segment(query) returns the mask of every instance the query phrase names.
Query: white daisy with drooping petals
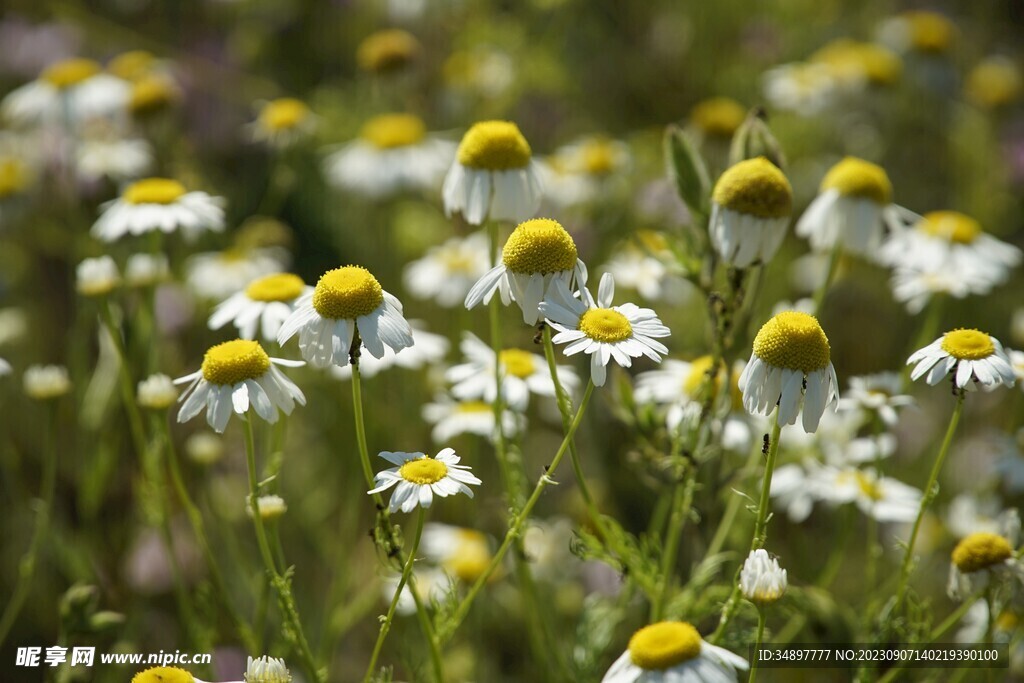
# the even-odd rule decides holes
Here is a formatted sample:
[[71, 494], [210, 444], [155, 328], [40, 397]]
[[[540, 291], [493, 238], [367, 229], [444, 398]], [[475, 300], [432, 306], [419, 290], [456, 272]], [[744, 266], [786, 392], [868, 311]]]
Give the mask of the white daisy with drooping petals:
[[179, 399], [182, 404], [177, 417], [178, 422], [189, 421], [205, 408], [208, 424], [219, 433], [223, 432], [232, 413], [244, 415], [252, 408], [258, 416], [270, 423], [276, 423], [279, 409], [289, 416], [297, 403], [305, 406], [306, 399], [302, 391], [275, 366], [298, 367], [305, 364], [301, 361], [294, 361], [269, 357], [258, 342], [238, 339], [215, 345], [206, 352], [200, 370], [175, 380], [175, 384], [190, 383]]
[[218, 305], [209, 318], [208, 325], [211, 330], [217, 330], [231, 323], [237, 328], [242, 339], [254, 339], [258, 329], [262, 340], [274, 341], [281, 326], [293, 311], [293, 306], [296, 300], [303, 295], [312, 292], [313, 288], [306, 285], [299, 276], [288, 273], [277, 273], [262, 277], [253, 281], [242, 291], [236, 293]]
[[957, 388], [973, 391], [979, 386], [988, 392], [1001, 385], [1013, 387], [1015, 380], [1015, 375], [1001, 343], [994, 337], [975, 329], [957, 329], [947, 333], [927, 346], [914, 352], [907, 360], [908, 365], [916, 364], [910, 378], [915, 381], [923, 377], [929, 385], [936, 385], [949, 374], [953, 374]]
[[396, 486], [388, 507], [392, 513], [400, 510], [407, 513], [418, 507], [429, 508], [435, 496], [445, 497], [463, 493], [471, 498], [475, 495], [469, 485], [479, 485], [483, 482], [471, 473], [468, 466], [459, 465], [460, 459], [452, 448], [444, 448], [433, 458], [420, 452], [413, 453], [380, 451], [379, 456], [397, 466], [375, 474], [375, 483], [379, 485], [367, 493], [377, 494]]
[[665, 621], [643, 627], [632, 635], [627, 649], [612, 665], [603, 678], [601, 683], [701, 683], [705, 682], [730, 683], [738, 680], [738, 672], [749, 668], [747, 660], [727, 650], [704, 641], [697, 630], [687, 622]]
[[103, 205], [103, 212], [92, 228], [92, 236], [107, 242], [112, 242], [126, 235], [140, 235], [155, 231], [170, 233], [181, 230], [187, 239], [193, 239], [204, 231], [222, 232], [225, 224], [224, 200], [199, 191], [188, 191], [184, 185], [175, 180], [163, 178], [148, 178], [128, 185], [119, 198]]
[[630, 303], [613, 306], [614, 280], [607, 272], [601, 279], [596, 302], [585, 288], [580, 290], [580, 298], [576, 298], [562, 280], [556, 280], [551, 295], [540, 304], [540, 308], [547, 321], [557, 332], [552, 341], [557, 344], [567, 344], [564, 353], [568, 356], [583, 352], [591, 356], [591, 378], [596, 386], [603, 386], [606, 379], [606, 367], [611, 358], [623, 367], [630, 367], [634, 358], [645, 356], [656, 362], [669, 350], [656, 339], [670, 336], [670, 330], [662, 323], [653, 310], [638, 307]]
[[712, 195], [712, 210], [709, 226], [711, 242], [720, 257], [729, 265], [740, 268], [770, 261], [784, 241], [792, 210], [792, 187], [781, 170], [764, 156], [737, 163], [724, 172], [717, 182]]
[[324, 368], [332, 364], [343, 367], [348, 364], [354, 338], [357, 333], [366, 350], [377, 359], [382, 358], [387, 346], [396, 352], [413, 345], [412, 330], [402, 314], [402, 305], [398, 299], [383, 289], [375, 277], [367, 270], [359, 266], [345, 266], [326, 272], [320, 279], [312, 292], [303, 295], [295, 303], [295, 309], [282, 325], [276, 338], [281, 345], [298, 333], [301, 354], [313, 367]]

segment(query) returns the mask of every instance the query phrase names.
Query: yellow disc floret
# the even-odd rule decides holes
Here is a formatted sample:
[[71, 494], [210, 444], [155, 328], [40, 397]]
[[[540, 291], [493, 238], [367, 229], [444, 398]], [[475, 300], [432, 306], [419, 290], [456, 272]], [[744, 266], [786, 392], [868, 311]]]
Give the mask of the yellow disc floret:
[[964, 244], [973, 243], [983, 232], [979, 222], [961, 212], [945, 210], [929, 212], [923, 216], [923, 220], [918, 222], [917, 227], [920, 231], [933, 236], [942, 237], [953, 243]]
[[474, 124], [464, 136], [458, 148], [457, 157], [459, 163], [467, 167], [495, 171], [526, 168], [531, 160], [531, 148], [515, 123], [506, 121], [486, 121]]
[[174, 202], [186, 193], [186, 188], [179, 182], [171, 179], [157, 178], [150, 178], [135, 182], [127, 187], [121, 197], [130, 204], [157, 204], [166, 205]]
[[600, 342], [609, 343], [619, 342], [630, 338], [632, 334], [631, 324], [623, 314], [613, 309], [593, 308], [585, 312], [580, 318], [578, 329], [592, 339]]
[[310, 110], [306, 104], [295, 98], [280, 98], [268, 102], [260, 112], [259, 119], [262, 126], [271, 131], [281, 131], [290, 130], [302, 124], [310, 116]]
[[816, 318], [805, 313], [792, 311], [777, 314], [763, 325], [756, 336], [753, 345], [754, 354], [763, 361], [774, 367], [801, 371], [805, 373], [826, 368], [830, 361], [830, 346], [827, 338]]
[[374, 146], [380, 149], [388, 149], [413, 145], [422, 141], [426, 134], [426, 127], [421, 119], [411, 114], [396, 113], [380, 115], [372, 118], [365, 123], [361, 131], [361, 137]]
[[979, 106], [991, 108], [1007, 105], [1015, 100], [1020, 96], [1022, 88], [1022, 80], [1020, 71], [1013, 61], [1004, 57], [993, 57], [985, 60], [973, 68], [968, 76], [965, 90], [968, 97]]
[[700, 654], [702, 643], [701, 635], [691, 624], [684, 622], [671, 622], [667, 621], [650, 625], [640, 629], [629, 640], [628, 649], [632, 663], [644, 670], [664, 670], [694, 658]]
[[503, 370], [507, 375], [523, 379], [528, 377], [534, 374], [535, 368], [534, 356], [528, 352], [517, 349], [506, 349], [499, 352], [499, 361]]
[[831, 168], [824, 178], [821, 184], [821, 191], [836, 190], [843, 196], [864, 198], [869, 199], [880, 205], [888, 205], [892, 198], [892, 185], [884, 169], [878, 165], [853, 157], [846, 157]]
[[245, 291], [247, 297], [255, 301], [270, 302], [290, 302], [299, 296], [306, 285], [301, 278], [296, 275], [287, 273], [278, 273], [259, 278], [248, 285]]
[[191, 683], [195, 680], [191, 673], [183, 669], [175, 667], [154, 667], [138, 673], [132, 679], [132, 683]]
[[108, 72], [124, 80], [131, 81], [136, 81], [150, 73], [157, 61], [153, 54], [144, 50], [133, 50], [122, 53], [111, 59], [107, 66]]
[[454, 412], [465, 414], [492, 413], [493, 411], [493, 405], [482, 401], [463, 401], [458, 403]]
[[945, 334], [942, 339], [941, 348], [951, 356], [960, 360], [977, 360], [989, 357], [995, 352], [995, 348], [989, 335], [976, 329], [956, 329]]
[[878, 45], [847, 39], [840, 39], [831, 42], [811, 55], [810, 62], [827, 65], [835, 76], [841, 80], [845, 77], [856, 79], [865, 79], [871, 83], [882, 85], [894, 84], [902, 73], [902, 62], [899, 56], [890, 50]]
[[716, 97], [701, 101], [690, 111], [690, 122], [702, 132], [710, 136], [722, 138], [730, 138], [740, 126], [746, 118], [746, 111], [740, 103], [730, 98], [722, 97]]
[[137, 81], [133, 83], [129, 101], [129, 110], [136, 115], [146, 115], [160, 110], [174, 102], [178, 95], [177, 89], [172, 81], [166, 76], [159, 74], [145, 75]]
[[29, 175], [27, 167], [20, 159], [14, 158], [0, 159], [0, 199], [14, 195], [19, 193], [27, 187], [29, 179]]
[[989, 532], [978, 532], [965, 537], [955, 548], [952, 553], [952, 560], [955, 566], [963, 573], [975, 572], [1001, 563], [1013, 556], [1013, 549], [1007, 539], [997, 534]]
[[580, 151], [582, 169], [586, 174], [594, 176], [602, 176], [610, 174], [616, 169], [618, 156], [613, 142], [605, 138], [595, 138], [585, 142]]
[[519, 224], [509, 237], [503, 248], [503, 262], [507, 269], [518, 274], [551, 273], [571, 270], [577, 265], [578, 253], [573, 239], [560, 223], [551, 219], [538, 218], [529, 220]]
[[41, 75], [42, 80], [59, 89], [65, 89], [76, 85], [100, 73], [102, 69], [98, 63], [90, 59], [74, 58], [55, 63], [46, 68]]
[[356, 57], [359, 68], [371, 72], [386, 72], [398, 69], [412, 61], [420, 51], [420, 43], [414, 36], [406, 31], [398, 29], [387, 29], [372, 34], [362, 41], [357, 49]]
[[920, 52], [939, 53], [947, 51], [952, 44], [956, 33], [956, 29], [953, 23], [943, 15], [928, 11], [907, 11], [903, 16], [909, 25], [909, 36], [911, 45]]
[[270, 358], [258, 342], [245, 340], [233, 340], [213, 346], [206, 352], [201, 368], [204, 379], [216, 385], [234, 385], [246, 380], [253, 380], [262, 377], [270, 368]]
[[361, 316], [367, 315], [377, 309], [383, 303], [383, 290], [376, 278], [365, 268], [358, 266], [347, 266], [329, 271], [322, 276], [315, 287], [312, 302], [314, 307], [321, 316], [332, 319], [355, 319]]
[[731, 167], [722, 174], [715, 186], [713, 194], [713, 201], [723, 207], [740, 213], [752, 215], [763, 218], [779, 218], [789, 216], [792, 210], [792, 188], [784, 174], [764, 156], [739, 162]]
[[405, 462], [399, 469], [400, 476], [407, 481], [419, 485], [431, 485], [441, 480], [447, 475], [448, 469], [444, 462], [425, 456], [423, 457]]

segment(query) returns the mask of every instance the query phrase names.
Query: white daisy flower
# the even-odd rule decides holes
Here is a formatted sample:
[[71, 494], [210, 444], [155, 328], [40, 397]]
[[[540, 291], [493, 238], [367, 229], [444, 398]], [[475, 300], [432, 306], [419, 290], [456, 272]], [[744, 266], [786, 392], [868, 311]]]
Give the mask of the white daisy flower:
[[770, 556], [765, 549], [755, 549], [750, 552], [741, 569], [739, 582], [741, 593], [746, 599], [759, 605], [774, 603], [782, 597], [788, 586], [787, 571], [781, 568], [777, 559]]
[[838, 95], [838, 85], [831, 70], [827, 65], [818, 63], [791, 63], [777, 66], [765, 72], [762, 78], [765, 97], [772, 106], [777, 109], [791, 111], [805, 117], [820, 113], [830, 107]]
[[965, 298], [970, 295], [984, 296], [988, 294], [996, 283], [992, 281], [989, 274], [978, 271], [957, 272], [950, 270], [924, 270], [897, 266], [894, 270], [890, 283], [894, 300], [904, 304], [910, 315], [916, 315], [921, 312], [936, 294], [943, 294], [959, 299]]
[[616, 252], [602, 268], [613, 276], [618, 285], [637, 291], [642, 298], [651, 301], [664, 301], [675, 304], [683, 303], [689, 296], [692, 291], [692, 285], [677, 272], [678, 268], [667, 254], [659, 255], [650, 254], [629, 244]]
[[149, 171], [153, 164], [153, 151], [149, 143], [143, 139], [128, 139], [117, 136], [108, 135], [101, 137], [88, 137], [78, 142], [75, 149], [75, 171], [79, 179], [85, 182], [95, 182], [107, 177], [117, 183], [141, 177]]
[[67, 368], [63, 366], [53, 365], [32, 365], [25, 370], [23, 376], [23, 388], [26, 395], [37, 400], [47, 400], [60, 397], [70, 392], [72, 386]]
[[106, 255], [95, 258], [88, 258], [79, 263], [76, 269], [76, 288], [79, 293], [89, 297], [102, 296], [110, 293], [120, 284], [121, 280], [117, 265], [111, 257]]
[[1015, 554], [1020, 532], [1020, 519], [1017, 514], [1007, 515], [998, 533], [983, 531], [972, 533], [961, 540], [952, 552], [947, 592], [952, 599], [961, 600], [984, 587], [991, 581], [1003, 583], [1012, 582], [1017, 590], [1024, 586], [1024, 565]]
[[602, 679], [602, 683], [695, 683], [703, 681], [722, 683], [738, 680], [738, 672], [749, 668], [747, 660], [727, 650], [704, 641], [697, 630], [690, 623], [665, 621], [643, 627], [631, 637], [627, 650], [615, 661]]
[[182, 404], [177, 417], [179, 424], [192, 419], [205, 408], [208, 424], [218, 433], [223, 433], [232, 412], [243, 415], [252, 407], [259, 416], [268, 422], [276, 423], [279, 409], [290, 416], [296, 402], [305, 406], [306, 400], [302, 391], [275, 366], [294, 367], [303, 366], [303, 362], [269, 357], [257, 341], [233, 340], [213, 346], [206, 352], [200, 370], [175, 380], [175, 384], [190, 383], [179, 399]]
[[406, 265], [403, 274], [404, 287], [414, 296], [421, 299], [432, 299], [440, 306], [453, 307], [461, 304], [475, 283], [490, 270], [491, 260], [487, 235], [483, 232], [476, 232], [464, 238], [453, 237], [441, 245], [430, 248], [423, 257]]
[[74, 58], [52, 64], [45, 69], [38, 78], [8, 93], [0, 104], [0, 114], [7, 120], [17, 126], [36, 126], [42, 124], [59, 124], [67, 118], [67, 123], [76, 124], [92, 118], [112, 116], [123, 110], [129, 99], [130, 89], [127, 83], [120, 79], [105, 73], [97, 62], [88, 59]]
[[486, 220], [524, 221], [535, 214], [541, 204], [542, 188], [536, 164], [532, 159], [530, 146], [515, 123], [504, 121], [487, 121], [474, 124], [464, 136], [458, 148], [456, 159], [445, 178], [442, 192], [446, 216], [459, 212], [470, 225], [480, 225]]
[[[658, 369], [638, 374], [635, 380], [634, 398], [637, 403], [656, 403], [669, 405], [678, 403], [701, 402], [706, 398], [703, 391], [712, 372], [713, 359], [711, 355], [705, 355], [690, 361], [665, 359]], [[742, 361], [733, 368], [729, 389], [734, 399], [733, 406], [737, 408], [742, 407], [741, 396], [737, 384]], [[723, 362], [714, 378], [714, 390], [716, 394], [721, 391], [726, 380], [727, 371]]]
[[253, 140], [267, 143], [273, 147], [282, 148], [290, 146], [311, 135], [316, 127], [316, 118], [305, 103], [295, 98], [286, 97], [276, 99], [263, 103], [256, 120], [249, 126]]
[[[445, 443], [462, 434], [472, 434], [493, 440], [496, 435], [496, 426], [493, 405], [478, 400], [456, 402], [446, 395], [438, 395], [432, 403], [425, 404], [422, 409], [422, 416], [425, 421], [434, 425], [430, 436], [435, 443]], [[526, 422], [525, 417], [505, 408], [502, 415], [502, 432], [508, 439], [525, 430]]]
[[878, 374], [850, 377], [848, 391], [838, 404], [839, 410], [861, 410], [871, 415], [877, 415], [887, 427], [893, 427], [898, 421], [897, 410], [914, 404], [914, 399], [910, 396], [902, 393], [902, 381], [898, 373], [884, 372]]
[[767, 416], [778, 406], [777, 418], [780, 425], [794, 425], [798, 415], [802, 412], [802, 427], [807, 434], [815, 432], [826, 408], [831, 406], [834, 411], [838, 400], [838, 380], [830, 358], [829, 342], [817, 319], [805, 313], [787, 311], [776, 315], [763, 325], [755, 338], [750, 359], [739, 379], [739, 386], [743, 394], [743, 403], [749, 413]]
[[924, 376], [929, 385], [936, 385], [949, 374], [953, 373], [957, 388], [973, 391], [979, 384], [985, 390], [990, 391], [1001, 385], [1013, 387], [1015, 380], [1014, 372], [1000, 342], [996, 338], [975, 329], [957, 329], [947, 333], [927, 346], [914, 352], [907, 360], [907, 365], [916, 364], [910, 378], [915, 381]]
[[[502, 349], [498, 356], [502, 380], [502, 402], [511, 409], [523, 413], [527, 408], [531, 393], [541, 396], [555, 397], [555, 386], [550, 376], [546, 360], [543, 356], [518, 349]], [[451, 395], [461, 401], [479, 399], [492, 404], [496, 398], [495, 355], [491, 348], [470, 332], [464, 332], [460, 348], [467, 361], [449, 368], [445, 374], [446, 380], [452, 384]], [[570, 394], [578, 387], [579, 380], [573, 369], [559, 365], [556, 370], [561, 384]]]
[[962, 539], [976, 532], [1009, 533], [1015, 523], [1013, 518], [1019, 516], [1015, 509], [1003, 510], [999, 496], [995, 494], [982, 496], [967, 492], [959, 494], [950, 502], [945, 515], [946, 528], [956, 539]]
[[380, 452], [379, 456], [397, 466], [375, 474], [375, 483], [379, 485], [367, 493], [374, 494], [396, 487], [389, 504], [390, 512], [410, 512], [417, 507], [430, 508], [435, 495], [445, 497], [462, 493], [472, 498], [474, 494], [468, 485], [480, 485], [482, 481], [472, 474], [468, 466], [459, 465], [460, 459], [452, 448], [444, 448], [433, 458], [422, 453], [390, 452]]
[[739, 162], [726, 170], [716, 183], [712, 196], [712, 210], [709, 227], [712, 244], [721, 258], [728, 264], [738, 268], [745, 268], [757, 263], [767, 263], [774, 256], [784, 239], [792, 210], [792, 189], [785, 175], [764, 156]]
[[212, 330], [220, 329], [230, 322], [238, 329], [239, 335], [242, 339], [254, 339], [258, 329], [262, 340], [274, 341], [282, 324], [292, 314], [294, 302], [301, 296], [312, 292], [313, 288], [306, 285], [299, 276], [288, 273], [277, 273], [262, 277], [253, 281], [242, 291], [238, 292], [219, 304], [208, 319], [208, 327]]
[[[285, 501], [280, 495], [265, 495], [257, 497], [257, 505], [261, 519], [265, 521], [270, 521], [278, 518], [287, 512], [287, 505]], [[250, 496], [246, 496], [245, 511], [250, 520], [253, 516], [253, 511]]]
[[292, 678], [284, 659], [264, 656], [255, 659], [249, 655], [247, 659], [247, 664], [244, 683], [290, 683]]
[[1006, 349], [1005, 351], [1012, 370], [1017, 381], [1021, 383], [1021, 389], [1024, 390], [1024, 351]]
[[178, 397], [179, 393], [170, 377], [164, 374], [157, 373], [150, 376], [138, 383], [137, 394], [137, 402], [142, 407], [155, 410], [162, 410], [171, 406]]
[[367, 270], [359, 266], [345, 266], [326, 272], [319, 280], [313, 291], [300, 297], [295, 303], [295, 310], [283, 323], [277, 335], [278, 342], [282, 345], [293, 336], [299, 334], [299, 346], [303, 356], [313, 367], [324, 368], [332, 364], [343, 367], [349, 363], [349, 356], [355, 334], [359, 335], [365, 349], [376, 358], [383, 358], [386, 346], [396, 352], [413, 345], [412, 330], [402, 314], [402, 306], [398, 299], [383, 289], [375, 277]]
[[170, 269], [168, 260], [166, 255], [161, 253], [157, 254], [137, 253], [128, 257], [124, 272], [124, 281], [127, 286], [134, 287], [143, 287], [152, 286], [170, 278]]
[[126, 187], [119, 198], [103, 205], [103, 212], [92, 228], [92, 235], [104, 241], [112, 242], [126, 235], [139, 235], [158, 230], [168, 234], [180, 229], [188, 239], [194, 238], [205, 230], [219, 232], [224, 229], [224, 200], [199, 191], [190, 192], [178, 181], [162, 178], [149, 178], [133, 183]]
[[952, 47], [958, 32], [956, 24], [947, 17], [937, 12], [926, 10], [907, 10], [895, 16], [886, 18], [878, 28], [876, 34], [879, 41], [901, 52], [915, 51], [923, 54], [938, 55], [946, 52]]
[[481, 576], [488, 567], [492, 559], [491, 545], [487, 536], [483, 533], [473, 529], [438, 523], [427, 523], [424, 527], [422, 535], [421, 553], [429, 561], [440, 566], [450, 575], [466, 583], [471, 583]]
[[[440, 363], [447, 354], [450, 344], [447, 337], [426, 331], [424, 321], [409, 320], [413, 341], [411, 346], [396, 352], [389, 347], [385, 347], [384, 355], [379, 359], [367, 354], [361, 354], [359, 365], [360, 376], [365, 379], [370, 378], [383, 371], [393, 367], [415, 370]], [[343, 380], [351, 379], [351, 364], [343, 367], [331, 366], [329, 372], [333, 377]]]
[[819, 466], [818, 462], [808, 459], [805, 467], [798, 464], [787, 464], [778, 467], [774, 470], [770, 485], [770, 497], [778, 500], [773, 503], [773, 509], [784, 510], [789, 520], [795, 523], [803, 522], [809, 517], [815, 503], [818, 499], [817, 491], [812, 484], [814, 480], [814, 472]]
[[544, 198], [559, 207], [568, 207], [589, 202], [597, 198], [608, 189], [610, 180], [624, 177], [631, 165], [631, 155], [628, 147], [625, 143], [602, 136], [590, 136], [575, 141], [558, 149], [544, 163], [539, 165], [542, 172]]
[[202, 298], [220, 301], [236, 293], [258, 278], [287, 270], [290, 260], [287, 250], [274, 247], [247, 249], [233, 248], [218, 252], [205, 252], [190, 257], [186, 263], [186, 280], [191, 290]]
[[880, 476], [875, 470], [852, 467], [839, 468], [828, 466], [816, 470], [813, 476], [818, 498], [834, 504], [855, 503], [863, 513], [881, 522], [909, 523], [915, 521], [921, 504], [922, 492], [893, 478]]
[[899, 207], [892, 204], [892, 185], [884, 169], [878, 165], [853, 157], [846, 157], [831, 168], [822, 180], [818, 196], [812, 201], [797, 223], [795, 229], [796, 234], [809, 240], [813, 249], [820, 251], [829, 251], [839, 242], [848, 251], [858, 254], [873, 254], [881, 246], [886, 230], [895, 231], [903, 229]]
[[603, 386], [606, 379], [606, 365], [612, 358], [623, 367], [630, 367], [633, 359], [644, 355], [658, 363], [669, 350], [656, 339], [670, 336], [670, 330], [664, 326], [653, 310], [638, 307], [630, 303], [612, 307], [614, 292], [614, 279], [607, 272], [601, 279], [596, 302], [585, 288], [580, 290], [581, 298], [575, 298], [563, 280], [555, 280], [552, 293], [539, 306], [547, 321], [557, 332], [552, 341], [557, 344], [567, 344], [564, 352], [567, 357], [583, 351], [591, 357], [591, 378], [596, 386]]
[[555, 283], [560, 282], [573, 291], [585, 285], [587, 277], [586, 265], [578, 257], [575, 242], [561, 224], [551, 219], [531, 219], [519, 224], [508, 238], [502, 250], [502, 261], [477, 281], [466, 295], [465, 306], [470, 310], [481, 303], [488, 304], [496, 291], [500, 293], [502, 302], [506, 305], [515, 300], [522, 312], [524, 324], [534, 325], [540, 317], [539, 303], [548, 297]]
[[435, 191], [439, 184], [455, 153], [455, 146], [453, 142], [429, 135], [422, 120], [412, 114], [385, 114], [374, 117], [364, 124], [359, 138], [331, 153], [324, 161], [324, 170], [327, 180], [333, 185], [374, 198], [386, 197], [401, 191]]

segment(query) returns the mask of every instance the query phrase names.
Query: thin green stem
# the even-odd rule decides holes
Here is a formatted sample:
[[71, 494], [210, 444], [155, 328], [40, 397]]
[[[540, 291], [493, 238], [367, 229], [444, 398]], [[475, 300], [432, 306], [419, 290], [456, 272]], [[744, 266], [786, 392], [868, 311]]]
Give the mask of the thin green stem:
[[659, 591], [651, 607], [651, 624], [661, 620], [666, 602], [683, 529], [685, 525], [691, 505], [696, 482], [696, 467], [690, 465], [681, 480], [673, 485], [670, 516], [661, 561]]
[[752, 659], [750, 673], [748, 683], [755, 683], [758, 669], [760, 647], [763, 641], [763, 637], [766, 621], [766, 610], [762, 607], [758, 605], [758, 624], [755, 641], [754, 655]]
[[[373, 471], [369, 458], [365, 428], [361, 390], [361, 375], [357, 356], [352, 363], [352, 373], [351, 377], [353, 408], [357, 444], [360, 460], [367, 486], [371, 489], [375, 488]], [[383, 500], [380, 494], [373, 494], [373, 498], [379, 510], [383, 505]]]
[[135, 389], [130, 371], [129, 362], [119, 326], [115, 322], [109, 300], [105, 299], [100, 304], [101, 317], [115, 347], [120, 365], [118, 372], [124, 408], [128, 416], [130, 432], [136, 452], [138, 457], [143, 457], [146, 450], [146, 439], [141, 414], [135, 396]]
[[838, 239], [831, 252], [828, 268], [824, 279], [814, 294], [814, 312], [816, 316], [821, 311], [821, 306], [835, 276], [842, 254], [843, 250], [841, 242]]

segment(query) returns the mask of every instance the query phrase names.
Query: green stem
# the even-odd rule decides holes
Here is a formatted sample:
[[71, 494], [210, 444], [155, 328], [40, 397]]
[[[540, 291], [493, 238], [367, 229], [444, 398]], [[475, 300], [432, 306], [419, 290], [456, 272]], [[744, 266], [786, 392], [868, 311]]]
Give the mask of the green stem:
[[901, 567], [899, 582], [893, 612], [899, 607], [904, 599], [912, 567], [913, 553], [920, 527], [928, 506], [937, 493], [937, 480], [944, 461], [948, 452], [963, 409], [965, 394], [961, 389], [958, 393], [957, 401], [938, 455], [931, 470], [905, 552]]
[[[375, 489], [373, 472], [369, 457], [365, 429], [361, 391], [361, 384], [358, 357], [357, 355], [352, 364], [352, 373], [351, 378], [353, 407], [357, 445], [361, 464], [368, 489]], [[380, 494], [373, 494], [373, 499], [379, 509], [383, 507], [383, 500]]]
[[763, 639], [763, 635], [766, 622], [766, 613], [764, 607], [758, 606], [758, 624], [755, 641], [754, 655], [752, 659], [750, 673], [748, 683], [755, 683], [758, 669], [759, 657], [759, 652]]
[[[730, 531], [734, 528], [734, 523], [745, 497], [733, 492], [729, 500], [725, 511], [718, 525], [706, 552], [704, 557], [711, 557], [720, 552]], [[748, 472], [754, 469], [761, 454], [761, 444], [756, 444], [752, 449], [742, 471]]]
[[115, 322], [109, 300], [104, 299], [100, 306], [102, 319], [114, 345], [120, 363], [119, 378], [124, 408], [128, 416], [130, 432], [137, 455], [141, 458], [146, 450], [146, 441], [141, 414], [136, 399], [134, 386], [129, 366], [129, 361], [121, 335], [120, 329]]
[[816, 316], [819, 313], [823, 302], [836, 273], [838, 265], [841, 259], [843, 249], [841, 241], [837, 240], [831, 252], [828, 268], [824, 279], [814, 294], [814, 312]]
[[661, 620], [667, 598], [682, 533], [691, 505], [696, 482], [696, 468], [690, 465], [682, 478], [673, 485], [672, 499], [670, 504], [671, 510], [661, 562], [659, 591], [651, 607], [651, 624]]

